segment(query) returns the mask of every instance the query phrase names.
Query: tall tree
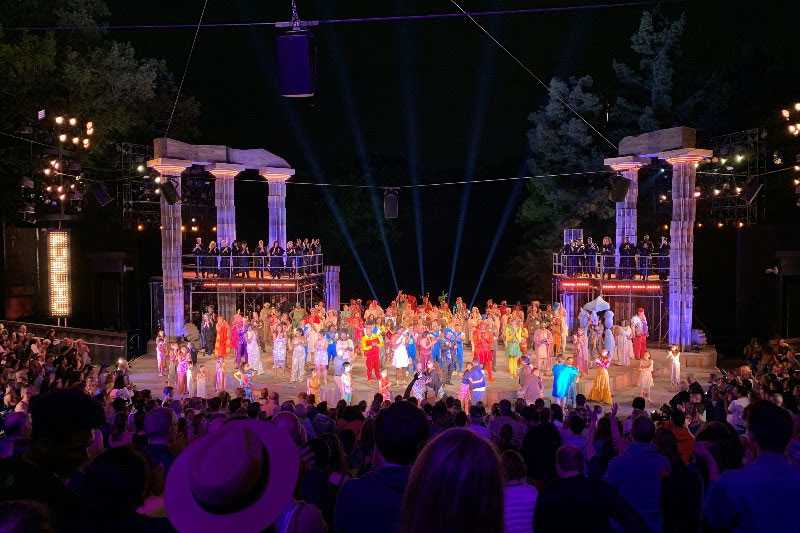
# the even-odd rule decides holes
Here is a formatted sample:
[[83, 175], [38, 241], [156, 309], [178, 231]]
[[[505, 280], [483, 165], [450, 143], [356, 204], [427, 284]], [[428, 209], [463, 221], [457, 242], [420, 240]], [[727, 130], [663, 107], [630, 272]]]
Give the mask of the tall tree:
[[[513, 266], [517, 273], [531, 284], [535, 294], [546, 293], [551, 251], [559, 245], [563, 228], [601, 224], [609, 220], [613, 212], [612, 205], [608, 200], [608, 180], [605, 174], [587, 174], [534, 178], [528, 185], [528, 197], [521, 203], [516, 219], [524, 230], [523, 247]], [[533, 126], [528, 133], [530, 153], [528, 168], [533, 175], [565, 173], [569, 174], [589, 170], [602, 170], [604, 152], [596, 134], [561, 102], [564, 101], [593, 124], [600, 124], [603, 113], [603, 106], [600, 98], [592, 92], [594, 82], [590, 76], [562, 81], [556, 78], [551, 80], [548, 101], [540, 110], [531, 114], [529, 119]]]

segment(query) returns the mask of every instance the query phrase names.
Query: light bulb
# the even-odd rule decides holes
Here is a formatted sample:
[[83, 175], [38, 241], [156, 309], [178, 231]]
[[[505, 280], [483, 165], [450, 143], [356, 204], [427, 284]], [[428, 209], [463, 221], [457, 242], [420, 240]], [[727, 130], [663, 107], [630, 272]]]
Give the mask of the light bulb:
[[62, 191], [63, 193], [63, 186], [59, 185], [57, 188], [57, 192], [61, 193]]
[[93, 135], [94, 130], [92, 129], [94, 128], [88, 128], [86, 132], [89, 136]]
[[740, 221], [737, 223], [737, 227], [740, 228], [744, 227], [744, 222]]
[[60, 134], [59, 137], [58, 136], [60, 142], [66, 142], [67, 138], [67, 135], [65, 134]]
[[713, 188], [713, 193], [716, 197], [717, 196], [721, 193], [720, 189], [715, 188], [714, 190]]
[[58, 124], [62, 124], [64, 121], [64, 117], [62, 116], [59, 116], [55, 117], [55, 123]]
[[661, 194], [659, 197], [659, 198], [661, 201], [665, 201], [667, 200], [667, 196], [665, 194]]
[[75, 126], [77, 123], [77, 119], [73, 117], [69, 119], [69, 123], [71, 126]]
[[693, 195], [695, 199], [696, 198], [700, 198], [701, 196], [701, 192], [699, 191], [694, 191]]
[[155, 191], [155, 192], [157, 195], [161, 193], [161, 192], [160, 188], [156, 188]]
[[192, 217], [191, 220], [192, 223], [196, 222], [196, 218], [194, 217]]
[[49, 192], [53, 191], [52, 190], [52, 186], [47, 185], [49, 186], [46, 187], [46, 191]]
[[66, 195], [62, 193], [59, 197], [60, 200], [63, 201], [66, 199]]
[[181, 227], [181, 231], [184, 232], [186, 231], [186, 228], [183, 224]]
[[215, 226], [212, 227], [212, 232], [216, 232], [217, 231], [217, 227]]
[[795, 186], [800, 186], [800, 179], [796, 178], [793, 181]]
[[736, 156], [736, 162], [740, 162], [744, 159], [744, 155], [738, 154]]
[[142, 224], [138, 224], [137, 229], [139, 231], [143, 231], [144, 227]]
[[704, 227], [703, 226], [703, 224], [704, 223], [701, 222], [697, 223], [697, 227], [700, 228]]
[[50, 168], [45, 168], [43, 171], [44, 175], [48, 175], [48, 177], [51, 173], [51, 172]]
[[721, 222], [718, 222], [717, 225], [718, 228], [721, 228], [725, 225]]
[[800, 165], [794, 165], [794, 170], [796, 171], [800, 171]]
[[56, 166], [58, 161], [56, 160], [51, 160], [50, 163], [50, 165], [54, 167]]
[[796, 103], [795, 102], [794, 108], [796, 111], [800, 111], [800, 102]]
[[81, 140], [77, 137], [73, 137], [72, 139], [72, 143], [74, 144], [78, 144], [80, 141]]
[[137, 171], [141, 173], [145, 171], [145, 169], [144, 165], [141, 165], [141, 164], [137, 166]]
[[160, 176], [156, 176], [154, 179], [154, 183], [159, 184], [161, 183], [161, 178]]
[[723, 166], [727, 161], [727, 159], [725, 158], [721, 158], [720, 161], [720, 162]]
[[71, 190], [74, 190], [75, 188], [75, 184], [71, 184], [70, 187]]
[[781, 112], [781, 114], [783, 117], [788, 119], [790, 115], [790, 114], [789, 110], [785, 109], [784, 108]]
[[86, 123], [86, 126], [87, 130], [93, 129], [93, 123], [94, 122], [90, 121]]

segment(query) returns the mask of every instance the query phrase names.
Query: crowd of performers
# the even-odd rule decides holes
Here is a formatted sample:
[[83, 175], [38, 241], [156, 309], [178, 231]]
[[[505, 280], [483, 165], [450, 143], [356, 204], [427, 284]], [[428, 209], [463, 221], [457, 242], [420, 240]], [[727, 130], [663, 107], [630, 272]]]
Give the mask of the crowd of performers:
[[229, 244], [226, 239], [221, 239], [219, 245], [213, 240], [205, 247], [201, 237], [197, 237], [191, 252], [191, 260], [184, 263], [185, 268], [195, 272], [197, 277], [217, 277], [228, 278], [239, 277], [248, 278], [253, 274], [257, 279], [266, 278], [295, 277], [301, 275], [320, 271], [322, 263], [322, 249], [319, 239], [299, 239], [288, 241], [284, 250], [276, 240], [268, 247], [263, 240], [259, 240], [256, 246], [251, 250], [247, 242], [242, 240], [234, 241]]
[[[631, 319], [615, 325], [613, 311], [589, 312], [582, 309], [573, 335], [570, 353], [566, 353], [568, 337], [566, 310], [558, 303], [550, 305], [534, 301], [526, 307], [488, 300], [483, 312], [477, 307], [469, 309], [460, 297], [451, 308], [444, 295], [436, 305], [426, 296], [419, 299], [401, 292], [385, 309], [375, 301], [352, 300], [339, 311], [325, 309], [321, 302], [311, 308], [266, 305], [244, 317], [238, 310], [230, 320], [216, 314], [212, 307], [204, 314], [199, 328], [187, 323], [187, 343], [169, 343], [161, 333], [157, 340], [158, 370], [180, 395], [202, 395], [211, 390], [221, 393], [232, 380], [251, 397], [254, 379], [269, 372], [320, 397], [320, 389], [333, 381], [334, 400], [352, 400], [354, 365], [363, 366], [367, 382], [375, 382], [378, 392], [388, 397], [389, 393], [415, 396], [421, 400], [445, 395], [444, 385], [457, 385], [459, 396], [465, 404], [483, 399], [488, 384], [494, 381], [499, 347], [504, 348], [509, 374], [519, 382], [519, 395], [531, 401], [544, 396], [542, 376], [553, 376], [552, 399], [564, 405], [574, 400], [576, 383], [593, 368], [597, 369], [588, 398], [609, 405], [613, 398], [607, 369], [612, 365], [637, 367], [642, 397], [649, 398], [653, 380], [653, 361], [647, 349], [648, 323], [642, 307]], [[675, 350], [669, 352], [673, 386], [680, 382], [680, 353]], [[213, 358], [213, 365], [198, 364], [197, 351]], [[471, 349], [471, 360], [465, 360], [465, 348]], [[269, 357], [272, 367], [266, 368], [262, 358]]]
[[[589, 236], [585, 243], [582, 238], [573, 240], [563, 246], [560, 252], [562, 273], [571, 277], [582, 276], [606, 278], [629, 279], [639, 278], [648, 279], [652, 274], [663, 280], [668, 279], [669, 267], [670, 244], [666, 236], [662, 236], [659, 244], [654, 244], [648, 235], [644, 235], [639, 243], [632, 243], [626, 238], [616, 251], [613, 241], [606, 235], [598, 246]], [[615, 260], [616, 252], [620, 253], [618, 269]]]

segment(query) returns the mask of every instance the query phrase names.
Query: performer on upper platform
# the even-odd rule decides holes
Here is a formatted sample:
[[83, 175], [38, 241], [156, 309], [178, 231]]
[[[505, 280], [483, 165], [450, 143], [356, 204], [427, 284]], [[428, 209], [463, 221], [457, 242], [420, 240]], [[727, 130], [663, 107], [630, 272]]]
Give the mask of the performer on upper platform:
[[277, 240], [273, 242], [273, 243], [268, 252], [269, 258], [270, 273], [272, 278], [279, 278], [284, 265], [284, 251], [280, 246]]
[[656, 251], [658, 256], [657, 261], [658, 275], [660, 280], [665, 280], [669, 278], [670, 258], [670, 244], [666, 236], [662, 236], [661, 241]]
[[567, 242], [562, 246], [561, 251], [561, 272], [567, 276], [571, 276], [572, 274], [571, 264], [572, 244], [571, 242]]
[[259, 240], [255, 250], [255, 255], [257, 256], [255, 262], [255, 266], [256, 274], [257, 278], [262, 279], [265, 277], [267, 262], [268, 251], [263, 240]]
[[649, 235], [644, 235], [643, 240], [639, 243], [637, 251], [638, 252], [639, 260], [638, 270], [643, 280], [646, 280], [651, 272], [651, 255], [653, 254], [654, 248], [652, 241], [650, 239]]
[[203, 266], [203, 256], [205, 255], [205, 251], [202, 244], [202, 237], [197, 237], [193, 248], [192, 253], [195, 257], [195, 272], [197, 277], [206, 277], [206, 272]]
[[601, 252], [602, 256], [602, 264], [601, 277], [610, 279], [615, 272], [615, 251], [613, 242], [609, 236], [605, 236], [602, 240]]
[[232, 256], [232, 249], [228, 244], [226, 239], [221, 239], [219, 254], [219, 277], [231, 278], [233, 273]]
[[632, 279], [635, 268], [635, 260], [636, 248], [626, 237], [619, 249], [620, 261], [620, 266], [618, 276], [621, 279]]
[[592, 238], [588, 236], [587, 242], [584, 248], [585, 272], [591, 277], [595, 276], [598, 272], [597, 256], [599, 252], [599, 248]]
[[219, 250], [215, 241], [210, 241], [205, 259], [203, 260], [204, 276], [219, 276], [218, 265]]

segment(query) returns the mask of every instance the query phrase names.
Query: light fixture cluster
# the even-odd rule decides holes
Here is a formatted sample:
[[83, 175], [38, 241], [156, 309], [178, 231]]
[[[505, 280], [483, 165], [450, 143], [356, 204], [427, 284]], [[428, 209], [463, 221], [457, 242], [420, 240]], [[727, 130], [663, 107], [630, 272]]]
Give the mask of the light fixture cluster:
[[66, 145], [82, 146], [85, 149], [89, 149], [91, 145], [90, 137], [94, 134], [94, 125], [93, 121], [88, 121], [84, 124], [79, 124], [79, 120], [75, 117], [66, 118], [64, 115], [57, 115], [54, 119], [56, 134], [59, 143]]

